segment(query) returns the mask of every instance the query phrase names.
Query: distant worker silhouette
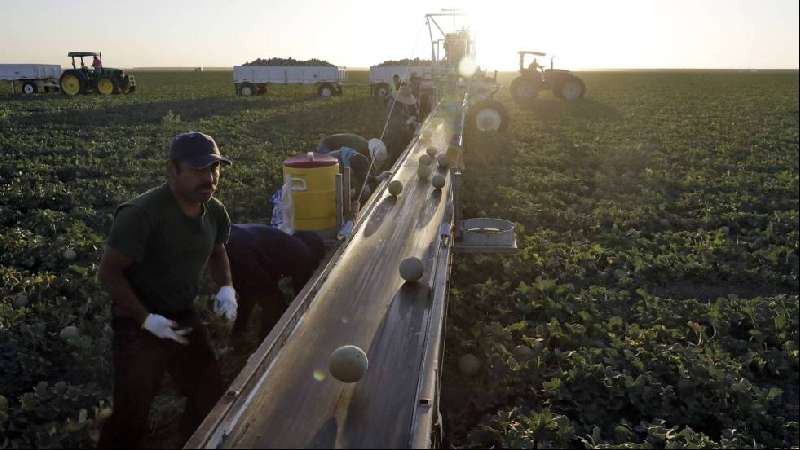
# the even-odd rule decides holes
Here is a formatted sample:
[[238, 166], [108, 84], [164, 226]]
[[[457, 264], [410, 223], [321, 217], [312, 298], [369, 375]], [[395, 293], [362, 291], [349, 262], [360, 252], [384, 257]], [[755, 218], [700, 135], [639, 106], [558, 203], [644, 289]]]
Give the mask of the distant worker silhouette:
[[535, 58], [534, 58], [532, 63], [529, 66], [529, 70], [536, 72], [539, 72], [542, 68], [542, 66], [540, 66], [537, 59]]

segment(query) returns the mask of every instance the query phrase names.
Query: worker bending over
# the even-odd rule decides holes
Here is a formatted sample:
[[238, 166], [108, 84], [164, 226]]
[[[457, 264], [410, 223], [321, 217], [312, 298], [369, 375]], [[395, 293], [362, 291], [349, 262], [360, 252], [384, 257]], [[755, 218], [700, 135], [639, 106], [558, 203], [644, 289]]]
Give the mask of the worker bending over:
[[[375, 177], [387, 162], [388, 157], [386, 147], [380, 139], [375, 138], [368, 140], [358, 135], [350, 133], [340, 133], [331, 135], [322, 138], [317, 148], [318, 153], [328, 154], [338, 159], [341, 169], [347, 167], [351, 169], [351, 200], [355, 202], [363, 203], [374, 188]], [[352, 210], [357, 211], [358, 207]]]
[[295, 295], [299, 293], [313, 274], [326, 252], [322, 239], [313, 232], [298, 231], [294, 235], [290, 235], [270, 226], [257, 224], [233, 224], [231, 228], [230, 238], [226, 246], [235, 288], [239, 296], [239, 304], [238, 315], [233, 328], [232, 337], [240, 342], [246, 332], [253, 308], [257, 305], [261, 307], [261, 322], [259, 328], [259, 341], [263, 340], [282, 315], [288, 305], [282, 298], [279, 283], [281, 279], [289, 276]]

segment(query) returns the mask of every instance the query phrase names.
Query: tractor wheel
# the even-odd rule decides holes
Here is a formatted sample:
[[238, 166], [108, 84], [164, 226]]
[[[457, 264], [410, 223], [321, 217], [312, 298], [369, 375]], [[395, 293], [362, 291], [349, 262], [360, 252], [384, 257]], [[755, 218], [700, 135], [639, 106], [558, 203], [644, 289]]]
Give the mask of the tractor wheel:
[[485, 100], [470, 106], [466, 120], [466, 127], [482, 133], [489, 132], [502, 132], [508, 127], [509, 121], [509, 117], [505, 107], [499, 102], [495, 100]]
[[518, 77], [512, 81], [510, 88], [512, 97], [518, 104], [523, 105], [530, 104], [538, 95], [540, 88], [540, 83], [535, 78], [527, 77]]
[[256, 87], [249, 83], [243, 83], [240, 88], [240, 92], [242, 96], [244, 96], [248, 97], [256, 95], [257, 91]]
[[84, 84], [77, 74], [68, 72], [62, 75], [59, 85], [63, 94], [71, 97], [79, 94], [84, 91]]
[[27, 82], [23, 84], [22, 88], [22, 92], [26, 95], [32, 95], [36, 93], [37, 92], [37, 88], [35, 83], [31, 82]]
[[113, 79], [104, 77], [97, 80], [96, 90], [99, 94], [105, 96], [113, 94], [117, 90], [117, 86]]
[[559, 97], [571, 102], [583, 97], [586, 90], [585, 86], [582, 80], [576, 77], [572, 77], [565, 80], [558, 86], [557, 93]]
[[331, 85], [326, 83], [321, 85], [318, 90], [318, 95], [325, 98], [330, 97], [335, 94], [334, 93], [334, 89]]

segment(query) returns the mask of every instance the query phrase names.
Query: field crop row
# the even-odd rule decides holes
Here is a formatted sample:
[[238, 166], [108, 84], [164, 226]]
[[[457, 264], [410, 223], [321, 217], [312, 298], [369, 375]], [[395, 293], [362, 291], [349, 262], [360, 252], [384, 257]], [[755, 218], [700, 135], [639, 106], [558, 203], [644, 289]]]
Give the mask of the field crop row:
[[[594, 448], [779, 447], [798, 446], [798, 73], [675, 72], [582, 74], [589, 92], [585, 101], [569, 105], [544, 95], [533, 107], [513, 107], [511, 131], [506, 135], [472, 140], [467, 163], [467, 216], [505, 217], [517, 223], [520, 252], [512, 257], [481, 256], [457, 258], [447, 331], [447, 363], [443, 382], [447, 439], [453, 446], [538, 448], [585, 446]], [[459, 372], [459, 357], [477, 355], [483, 369], [472, 378]]]
[[[798, 73], [582, 73], [590, 92], [584, 101], [568, 105], [546, 94], [530, 108], [515, 107], [504, 89], [499, 98], [511, 111], [512, 127], [505, 135], [469, 138], [466, 216], [504, 217], [517, 223], [520, 252], [513, 256], [458, 256], [455, 261], [448, 326], [443, 398], [448, 442], [453, 446], [728, 447], [798, 446]], [[64, 98], [60, 96], [8, 97], [0, 90], [0, 342], [0, 446], [91, 446], [100, 420], [108, 414], [111, 381], [109, 301], [93, 278], [115, 205], [162, 181], [168, 141], [178, 132], [192, 129], [210, 133], [235, 164], [223, 172], [220, 195], [235, 222], [265, 221], [270, 214], [269, 195], [279, 186], [283, 158], [313, 148], [321, 135], [348, 130], [369, 137], [380, 134], [383, 109], [362, 84], [345, 87], [345, 96], [319, 100], [309, 87], [280, 87], [259, 98], [234, 97], [230, 72], [137, 72], [139, 91], [129, 96]], [[173, 419], [180, 405], [170, 393], [159, 398], [152, 419], [159, 427]], [[457, 362], [466, 353], [477, 356], [482, 365], [476, 377], [461, 375]], [[233, 377], [241, 361], [225, 355], [226, 376]], [[225, 330], [217, 330], [221, 349]]]
[[[95, 280], [96, 268], [117, 204], [164, 181], [166, 153], [172, 136], [182, 131], [199, 130], [214, 136], [223, 154], [232, 157], [235, 165], [223, 171], [218, 197], [225, 203], [234, 223], [265, 221], [271, 214], [270, 196], [282, 182], [281, 165], [286, 156], [314, 149], [321, 135], [347, 131], [372, 137], [380, 134], [382, 104], [366, 96], [367, 88], [346, 88], [342, 97], [319, 99], [310, 87], [278, 87], [264, 97], [244, 98], [234, 96], [230, 72], [137, 72], [140, 90], [128, 96], [66, 98], [56, 94], [28, 97], [0, 97], [0, 279], [0, 447], [50, 447], [93, 446], [98, 420], [108, 414], [111, 385], [110, 346], [110, 300]], [[180, 407], [169, 394], [159, 399], [152, 421], [160, 426], [174, 418]], [[227, 360], [226, 375], [232, 378], [243, 360]], [[220, 330], [220, 349], [224, 343]]]

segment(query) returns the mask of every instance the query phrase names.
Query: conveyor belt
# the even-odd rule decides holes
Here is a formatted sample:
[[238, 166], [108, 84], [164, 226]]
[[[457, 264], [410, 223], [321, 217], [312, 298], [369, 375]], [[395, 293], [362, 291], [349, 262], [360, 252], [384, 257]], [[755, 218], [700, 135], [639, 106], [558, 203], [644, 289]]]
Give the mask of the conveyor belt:
[[[453, 220], [450, 176], [444, 189], [435, 191], [428, 180], [420, 181], [417, 174], [418, 160], [427, 147], [415, 139], [394, 165], [395, 179], [400, 179], [405, 187], [399, 198], [390, 197], [384, 185], [371, 199], [349, 242], [338, 250], [324, 270], [304, 288], [225, 394], [185, 447], [327, 448], [400, 448], [428, 446], [438, 413], [438, 374], [451, 246], [449, 235]], [[328, 372], [328, 357], [341, 345], [358, 345], [369, 355], [369, 369], [361, 381], [350, 385], [333, 379]], [[410, 256], [418, 256], [425, 265], [425, 276], [419, 283], [404, 283], [397, 271], [401, 260]], [[445, 129], [435, 129], [434, 142], [449, 142]]]

